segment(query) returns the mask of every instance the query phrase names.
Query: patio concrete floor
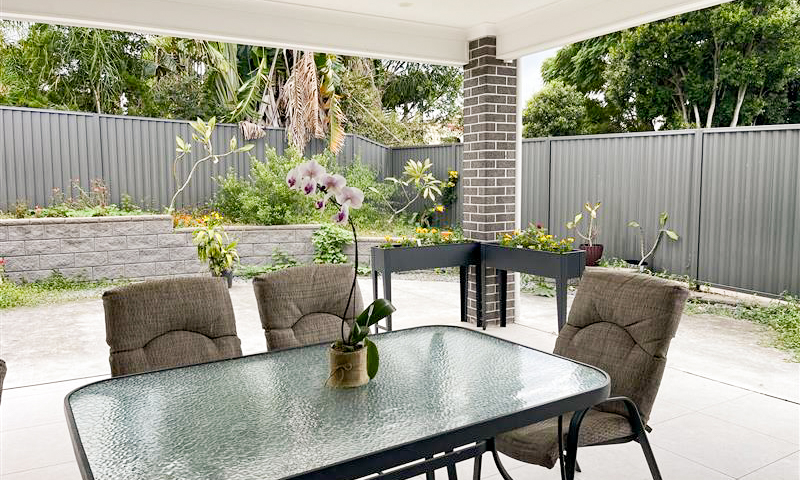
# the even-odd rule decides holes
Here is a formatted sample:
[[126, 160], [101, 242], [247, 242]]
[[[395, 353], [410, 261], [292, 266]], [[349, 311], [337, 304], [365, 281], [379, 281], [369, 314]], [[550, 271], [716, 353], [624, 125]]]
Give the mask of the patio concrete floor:
[[[800, 476], [800, 364], [785, 362], [786, 354], [765, 345], [768, 333], [751, 323], [718, 317], [685, 315], [670, 351], [668, 367], [652, 414], [650, 439], [665, 479], [688, 480], [744, 479], [751, 480], [797, 480]], [[103, 310], [101, 300], [86, 300], [56, 305], [0, 311], [0, 356], [8, 362], [9, 369], [0, 409], [0, 480], [80, 479], [63, 415], [63, 398], [70, 390], [108, 375], [108, 350], [104, 340]], [[459, 312], [457, 283], [403, 279], [399, 275], [393, 283], [394, 304], [399, 308], [394, 318], [395, 329], [428, 324], [458, 324]], [[636, 443], [588, 448], [579, 451], [580, 479], [649, 479], [647, 466]], [[506, 329], [491, 325], [486, 332], [547, 351], [552, 350], [556, 333], [555, 299], [523, 295], [520, 318]], [[231, 290], [243, 352], [247, 354], [265, 351], [265, 343], [251, 286], [242, 281]], [[558, 479], [558, 471], [528, 465], [506, 458], [506, 466], [515, 479]], [[484, 478], [500, 478], [489, 456], [484, 459]], [[471, 478], [472, 461], [458, 465], [459, 478]], [[360, 281], [365, 301], [371, 301], [371, 290], [367, 280]], [[447, 478], [444, 470], [436, 478]]]

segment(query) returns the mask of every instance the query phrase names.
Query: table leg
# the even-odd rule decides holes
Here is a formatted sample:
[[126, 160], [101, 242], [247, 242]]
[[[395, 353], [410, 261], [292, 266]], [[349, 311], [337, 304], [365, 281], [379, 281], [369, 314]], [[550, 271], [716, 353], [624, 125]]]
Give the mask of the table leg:
[[474, 480], [481, 480], [482, 460], [482, 455], [479, 455], [474, 458], [473, 479]]
[[558, 330], [560, 331], [566, 323], [567, 317], [567, 278], [560, 278], [556, 280], [557, 313], [558, 323]]
[[459, 267], [460, 294], [461, 322], [467, 322], [467, 312], [468, 290], [468, 285], [467, 266], [463, 265]]
[[[383, 271], [383, 293], [384, 297], [387, 301], [391, 302], [391, 271]], [[390, 315], [386, 317], [386, 331], [392, 331], [392, 316]]]
[[506, 327], [507, 317], [507, 270], [497, 270], [499, 279], [500, 311], [500, 327]]
[[[446, 468], [448, 476], [448, 480], [458, 480], [456, 468], [455, 464], [451, 464], [446, 467]], [[449, 450], [445, 453], [452, 453], [453, 451], [454, 450]]]

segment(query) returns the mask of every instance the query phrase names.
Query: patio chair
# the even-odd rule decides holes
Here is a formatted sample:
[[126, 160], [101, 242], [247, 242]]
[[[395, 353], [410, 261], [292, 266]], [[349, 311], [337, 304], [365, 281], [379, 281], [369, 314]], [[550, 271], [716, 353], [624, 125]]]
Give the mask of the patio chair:
[[[580, 282], [566, 325], [559, 333], [554, 350], [556, 354], [601, 368], [611, 376], [611, 398], [589, 410], [564, 416], [563, 420], [554, 418], [499, 435], [495, 440], [496, 450], [520, 461], [552, 468], [558, 459], [564, 477], [564, 463], [575, 466], [577, 447], [615, 444], [635, 441], [640, 443], [653, 478], [659, 480], [661, 476], [646, 435], [650, 430], [647, 423], [664, 371], [669, 344], [677, 329], [689, 291], [679, 283], [637, 273], [601, 268], [587, 268]], [[567, 434], [571, 422], [580, 429], [577, 437]], [[565, 441], [567, 455], [565, 460], [562, 446]], [[494, 450], [495, 461], [502, 467]]]
[[1, 359], [0, 360], [0, 401], [2, 397], [3, 382], [7, 371], [7, 367], [5, 361]]
[[[259, 312], [269, 351], [332, 341], [342, 337], [342, 315], [348, 302], [348, 297], [353, 281], [354, 272], [352, 265], [305, 265], [286, 269], [256, 277], [253, 281]], [[353, 299], [348, 310], [346, 320], [350, 326], [353, 320], [363, 309], [363, 300], [357, 283]]]
[[103, 295], [107, 342], [110, 347], [110, 361], [112, 377], [241, 356], [240, 340], [237, 336], [233, 309], [225, 278], [197, 277], [150, 281], [125, 286], [106, 291]]

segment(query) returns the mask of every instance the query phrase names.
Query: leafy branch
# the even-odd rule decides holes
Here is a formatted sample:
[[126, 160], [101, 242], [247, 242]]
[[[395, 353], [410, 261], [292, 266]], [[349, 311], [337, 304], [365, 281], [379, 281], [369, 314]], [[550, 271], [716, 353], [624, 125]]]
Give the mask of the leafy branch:
[[662, 212], [659, 216], [659, 229], [652, 247], [645, 255], [646, 244], [645, 246], [646, 235], [643, 228], [637, 221], [630, 221], [627, 226], [638, 229], [640, 240], [640, 247], [641, 259], [637, 267], [641, 270], [646, 259], [653, 255], [660, 243], [662, 236], [665, 235], [672, 241], [679, 241], [679, 236], [674, 231], [666, 229], [666, 225], [668, 218], [667, 212]]
[[175, 203], [178, 195], [184, 191], [188, 186], [199, 166], [209, 161], [216, 165], [222, 159], [232, 154], [248, 152], [255, 146], [253, 144], [249, 144], [239, 147], [235, 136], [231, 138], [227, 152], [219, 154], [213, 153], [213, 147], [211, 139], [214, 130], [216, 126], [216, 118], [212, 117], [207, 123], [198, 118], [198, 120], [189, 123], [194, 131], [191, 136], [192, 140], [201, 144], [206, 155], [194, 162], [186, 178], [181, 182], [178, 175], [178, 166], [183, 159], [192, 154], [192, 147], [191, 143], [187, 142], [180, 136], [176, 136], [176, 151], [178, 154], [173, 161], [172, 168], [173, 177], [176, 185], [181, 185], [174, 194], [170, 202], [168, 209], [168, 213], [173, 213], [175, 209]]

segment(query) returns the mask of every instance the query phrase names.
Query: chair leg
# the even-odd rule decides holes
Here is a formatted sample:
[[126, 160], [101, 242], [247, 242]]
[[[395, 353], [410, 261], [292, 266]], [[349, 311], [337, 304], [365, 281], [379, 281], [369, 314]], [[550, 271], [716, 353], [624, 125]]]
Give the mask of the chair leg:
[[481, 476], [482, 464], [482, 454], [475, 457], [474, 460], [473, 476], [473, 480], [480, 480]]
[[[448, 480], [457, 480], [457, 473], [455, 464], [451, 464], [446, 467], [448, 476]], [[449, 450], [445, 453], [452, 453], [452, 450]]]
[[492, 453], [493, 459], [499, 472], [501, 476], [504, 480], [514, 480], [506, 470], [500, 460], [499, 455], [496, 449], [494, 443], [493, 439], [488, 442], [487, 449], [490, 449]]
[[[435, 480], [435, 472], [432, 470], [428, 471], [427, 470], [425, 474], [426, 476], [426, 480]], [[426, 460], [429, 460], [433, 458], [432, 456], [430, 457], [426, 457]]]
[[662, 480], [662, 479], [657, 463], [650, 445], [646, 435], [646, 433], [642, 432], [637, 440], [641, 446], [649, 468], [652, 476], [653, 480]]

